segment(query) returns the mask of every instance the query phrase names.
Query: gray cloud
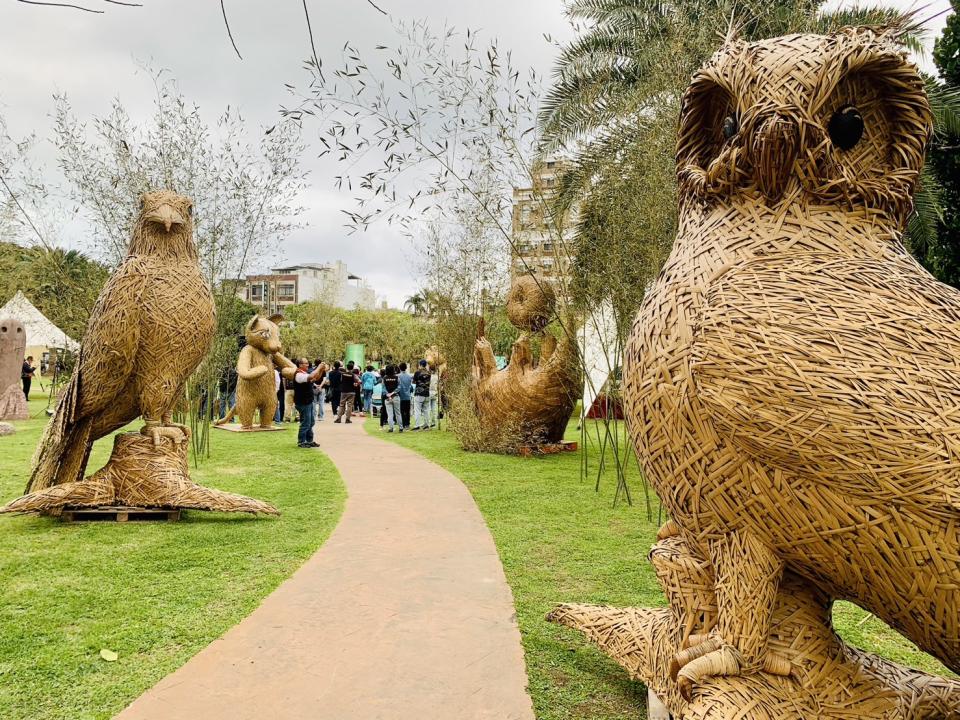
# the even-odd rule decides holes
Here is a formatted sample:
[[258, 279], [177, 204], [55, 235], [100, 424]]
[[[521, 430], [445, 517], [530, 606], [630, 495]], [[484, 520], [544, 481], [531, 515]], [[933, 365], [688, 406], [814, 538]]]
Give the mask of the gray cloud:
[[[309, 80], [302, 63], [310, 51], [301, 3], [294, 0], [227, 0], [226, 5], [233, 33], [244, 60], [237, 59], [227, 37], [218, 3], [193, 0], [144, 0], [141, 8], [117, 7], [95, 0], [75, 0], [107, 10], [103, 15], [27, 5], [8, 0], [0, 8], [0, 108], [14, 136], [35, 130], [40, 137], [49, 137], [53, 93], [66, 92], [80, 118], [106, 112], [113, 96], [121, 96], [134, 118], [150, 115], [153, 89], [148, 76], [137, 68], [134, 57], [171, 70], [187, 97], [201, 105], [210, 121], [227, 105], [238, 106], [253, 124], [271, 125], [277, 119], [279, 106], [292, 103], [284, 83], [303, 85]], [[344, 259], [354, 271], [369, 278], [379, 292], [397, 306], [419, 286], [408, 261], [412, 253], [409, 240], [387, 226], [375, 226], [365, 233], [347, 236], [341, 210], [352, 206], [350, 193], [335, 190], [332, 178], [340, 172], [333, 158], [317, 159], [316, 127], [305, 126], [310, 146], [303, 163], [310, 171], [310, 188], [303, 198], [309, 227], [294, 234], [278, 251], [278, 261], [323, 261]], [[481, 30], [485, 37], [499, 37], [503, 48], [512, 50], [515, 64], [548, 75], [556, 49], [543, 38], [545, 33], [562, 40], [572, 36], [560, 0], [377, 0], [380, 5], [399, 18], [418, 18]], [[362, 0], [313, 0], [309, 2], [318, 52], [328, 65], [335, 64], [345, 40], [363, 49], [395, 41], [390, 22]], [[53, 167], [56, 153], [49, 143], [41, 148], [41, 159]], [[83, 227], [69, 235], [68, 242], [82, 246]], [[948, 0], [937, 0], [925, 15], [948, 5]], [[940, 18], [931, 28], [938, 30], [944, 19]]]

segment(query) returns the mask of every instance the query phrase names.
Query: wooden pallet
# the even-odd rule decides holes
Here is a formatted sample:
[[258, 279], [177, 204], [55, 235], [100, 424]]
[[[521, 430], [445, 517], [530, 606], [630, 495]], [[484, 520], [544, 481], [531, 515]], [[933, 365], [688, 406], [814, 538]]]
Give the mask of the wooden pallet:
[[578, 450], [578, 443], [575, 441], [562, 441], [558, 443], [536, 445], [522, 446], [518, 449], [521, 457], [530, 457], [536, 455], [554, 454], [564, 452], [572, 452]]
[[137, 521], [156, 522], [160, 521], [175, 522], [179, 520], [181, 515], [181, 509], [131, 507], [123, 506], [99, 506], [95, 507], [67, 507], [62, 510], [60, 517], [63, 522], [116, 522], [120, 523]]

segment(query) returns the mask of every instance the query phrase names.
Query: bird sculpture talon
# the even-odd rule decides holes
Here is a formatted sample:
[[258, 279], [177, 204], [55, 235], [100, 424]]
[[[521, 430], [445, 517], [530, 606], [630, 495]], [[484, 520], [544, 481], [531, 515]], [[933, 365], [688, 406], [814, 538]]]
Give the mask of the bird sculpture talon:
[[[171, 428], [179, 430], [182, 434], [182, 438], [179, 442], [187, 442], [191, 437], [192, 433], [190, 429], [187, 425], [166, 421], [162, 424], [164, 428]], [[171, 437], [173, 435], [167, 435]]]
[[152, 438], [154, 447], [159, 447], [161, 443], [161, 438], [165, 437], [169, 438], [176, 444], [180, 444], [186, 441], [189, 437], [189, 429], [178, 425], [161, 425], [156, 421], [146, 421], [144, 426], [140, 430], [141, 434]]

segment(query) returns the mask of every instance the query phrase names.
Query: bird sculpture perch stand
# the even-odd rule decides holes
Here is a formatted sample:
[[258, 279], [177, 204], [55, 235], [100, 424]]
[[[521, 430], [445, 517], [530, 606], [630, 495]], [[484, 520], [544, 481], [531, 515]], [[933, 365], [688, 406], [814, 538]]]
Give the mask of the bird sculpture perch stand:
[[855, 602], [958, 673], [960, 663], [960, 292], [933, 279], [905, 249], [902, 239], [933, 125], [923, 80], [899, 46], [900, 28], [850, 28], [828, 35], [795, 35], [750, 43], [731, 38], [695, 75], [682, 100], [677, 151], [679, 217], [677, 237], [662, 272], [646, 294], [624, 356], [624, 393], [627, 423], [639, 460], [671, 518], [651, 556], [671, 606], [664, 611], [563, 606], [552, 617], [584, 632], [658, 693], [676, 720], [805, 720], [826, 719], [943, 720], [960, 718], [960, 683], [894, 665], [844, 644], [832, 631], [830, 610], [836, 598]]
[[[182, 397], [185, 382], [207, 353], [215, 331], [215, 309], [212, 295], [200, 269], [193, 237], [192, 200], [165, 189], [144, 194], [127, 255], [102, 290], [93, 309], [72, 376], [40, 441], [25, 495], [1, 508], [0, 512], [43, 512], [56, 514], [65, 507], [120, 505], [278, 514], [270, 504], [198, 485], [189, 480], [187, 458], [190, 430], [172, 421], [173, 410]], [[141, 431], [116, 435], [110, 460], [104, 468], [85, 480], [84, 474], [93, 443], [140, 417], [144, 418]]]

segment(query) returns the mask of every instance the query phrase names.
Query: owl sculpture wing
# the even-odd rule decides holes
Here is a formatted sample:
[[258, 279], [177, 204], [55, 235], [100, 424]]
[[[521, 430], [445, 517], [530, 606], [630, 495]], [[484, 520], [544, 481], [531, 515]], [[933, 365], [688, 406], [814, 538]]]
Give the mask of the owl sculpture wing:
[[128, 258], [110, 278], [99, 296], [88, 325], [73, 374], [64, 392], [53, 419], [47, 426], [42, 440], [39, 445], [27, 491], [31, 492], [82, 478], [92, 443], [136, 418], [140, 410], [121, 398], [125, 388], [130, 396], [129, 379], [139, 341], [140, 296], [143, 289], [143, 278], [136, 266], [139, 260]]
[[717, 430], [739, 450], [769, 466], [825, 483], [851, 496], [889, 499], [937, 513], [960, 514], [960, 331], [960, 292], [938, 282], [908, 258], [876, 260], [807, 253], [763, 258], [725, 272], [707, 287], [703, 311], [694, 328], [692, 368], [698, 394]]

